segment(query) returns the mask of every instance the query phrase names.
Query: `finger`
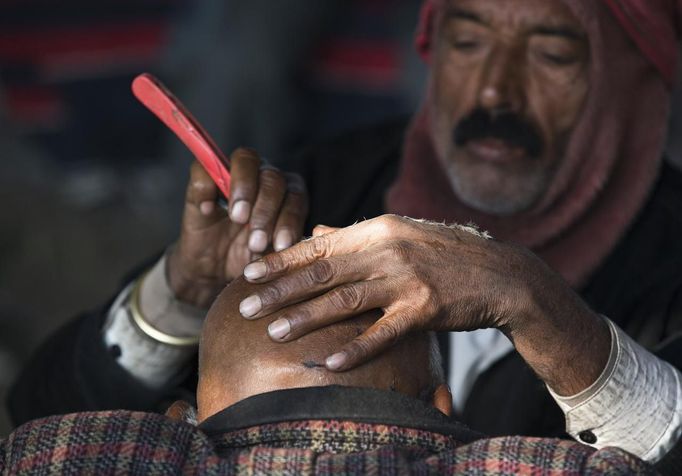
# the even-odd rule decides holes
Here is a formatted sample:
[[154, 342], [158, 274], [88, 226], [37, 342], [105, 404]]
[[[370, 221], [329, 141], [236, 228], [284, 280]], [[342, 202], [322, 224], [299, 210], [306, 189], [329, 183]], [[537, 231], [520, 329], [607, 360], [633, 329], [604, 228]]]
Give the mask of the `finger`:
[[195, 206], [199, 207], [201, 203], [210, 201], [214, 203], [218, 196], [218, 189], [208, 173], [199, 162], [194, 161], [190, 168], [190, 177], [185, 196], [186, 202]]
[[281, 209], [275, 228], [273, 245], [274, 251], [281, 251], [290, 247], [302, 238], [303, 229], [308, 212], [308, 197], [302, 180], [299, 176], [292, 174], [287, 174], [288, 184], [288, 191]]
[[341, 372], [354, 368], [368, 361], [397, 343], [400, 339], [413, 330], [409, 315], [397, 313], [387, 313], [361, 335], [342, 348], [340, 352], [334, 354], [326, 359], [325, 364], [328, 370]]
[[236, 235], [226, 246], [228, 246], [227, 255], [223, 261], [224, 276], [229, 277], [239, 276], [240, 272], [244, 270], [239, 268], [245, 263], [249, 262], [253, 257], [247, 246], [248, 243], [249, 231], [246, 227], [240, 227]]
[[184, 218], [187, 225], [194, 229], [206, 227], [211, 225], [223, 218], [224, 214], [215, 205], [215, 201], [219, 195], [219, 190], [204, 168], [197, 162], [193, 162], [190, 171], [190, 177], [186, 192], [185, 201], [185, 209]]
[[319, 296], [337, 287], [345, 284], [368, 280], [383, 278], [385, 272], [379, 264], [383, 258], [382, 254], [368, 251], [352, 255], [345, 255], [319, 260], [304, 268], [299, 269], [259, 288], [257, 292], [244, 299], [240, 304], [240, 312], [245, 319], [256, 319], [264, 317], [293, 304]]
[[325, 235], [329, 233], [332, 233], [339, 230], [340, 228], [325, 226], [327, 225], [317, 225], [313, 230], [313, 237], [316, 237]]
[[215, 208], [216, 202], [210, 201], [203, 201], [205, 202], [201, 202], [199, 208], [203, 216], [210, 216], [215, 210]]
[[390, 237], [394, 230], [402, 224], [403, 219], [392, 216], [386, 216], [358, 223], [350, 227], [341, 229], [335, 232], [321, 235], [299, 243], [283, 251], [267, 255], [261, 260], [249, 264], [244, 270], [244, 277], [251, 282], [268, 282], [283, 274], [329, 256], [361, 251]]
[[255, 253], [263, 253], [270, 245], [273, 231], [275, 227], [275, 223], [282, 207], [287, 188], [286, 180], [283, 174], [275, 168], [267, 166], [261, 169], [259, 181], [259, 188], [257, 198], [253, 207], [249, 224], [250, 224], [251, 234], [249, 240], [249, 249]]
[[297, 339], [304, 335], [316, 330], [374, 309], [379, 309], [389, 304], [393, 293], [386, 280], [363, 281], [340, 286], [318, 298], [287, 308], [283, 315], [269, 325], [268, 334], [274, 341], [285, 342]]
[[229, 214], [232, 221], [239, 224], [248, 224], [253, 206], [256, 199], [259, 185], [260, 166], [261, 162], [257, 153], [251, 149], [239, 148], [232, 153], [231, 158], [231, 162], [230, 171], [232, 179], [229, 201]]

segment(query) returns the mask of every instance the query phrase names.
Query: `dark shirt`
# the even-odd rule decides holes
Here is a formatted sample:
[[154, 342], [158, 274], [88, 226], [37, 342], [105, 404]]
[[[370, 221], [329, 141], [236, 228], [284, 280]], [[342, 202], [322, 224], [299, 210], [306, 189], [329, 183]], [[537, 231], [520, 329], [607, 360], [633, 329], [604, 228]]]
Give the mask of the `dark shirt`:
[[[682, 339], [678, 339], [682, 325], [682, 181], [682, 173], [666, 165], [648, 202], [625, 236], [580, 293], [594, 310], [612, 319], [636, 339], [676, 366], [682, 369]], [[11, 414], [16, 424], [41, 416], [70, 411], [121, 408], [152, 410], [193, 388], [193, 384], [179, 385], [184, 375], [161, 391], [150, 391], [121, 369], [105, 348], [100, 334], [108, 306], [72, 322], [44, 344], [26, 368], [12, 390], [9, 401]], [[370, 218], [384, 213], [384, 195], [398, 173], [406, 121], [402, 120], [377, 127], [354, 132], [332, 141], [309, 148], [296, 159], [297, 167], [308, 183], [311, 199], [310, 227], [319, 223], [334, 226], [346, 226], [364, 218]], [[478, 377], [461, 418], [471, 427], [490, 435], [564, 436], [564, 417], [544, 386], [517, 353], [511, 353]], [[447, 364], [447, 338], [441, 339]]]

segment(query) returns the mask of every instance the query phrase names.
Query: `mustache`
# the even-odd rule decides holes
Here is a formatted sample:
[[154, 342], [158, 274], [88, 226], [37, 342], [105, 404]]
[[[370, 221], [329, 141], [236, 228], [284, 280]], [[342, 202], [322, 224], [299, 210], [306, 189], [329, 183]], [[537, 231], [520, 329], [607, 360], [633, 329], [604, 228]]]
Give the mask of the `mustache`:
[[501, 140], [513, 146], [520, 147], [526, 151], [527, 155], [534, 158], [540, 156], [544, 148], [544, 142], [538, 130], [532, 123], [516, 113], [507, 112], [492, 114], [487, 110], [478, 108], [459, 122], [454, 131], [454, 141], [457, 146], [463, 146], [471, 141], [492, 138]]

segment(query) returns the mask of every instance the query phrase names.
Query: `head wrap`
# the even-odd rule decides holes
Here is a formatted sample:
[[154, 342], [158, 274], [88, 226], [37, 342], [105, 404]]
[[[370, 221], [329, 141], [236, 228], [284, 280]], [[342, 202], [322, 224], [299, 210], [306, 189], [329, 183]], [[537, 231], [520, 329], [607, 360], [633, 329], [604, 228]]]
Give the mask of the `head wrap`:
[[[582, 113], [573, 131], [563, 159], [544, 195], [531, 210], [508, 217], [493, 216], [471, 208], [457, 198], [435, 153], [430, 136], [428, 103], [417, 113], [406, 136], [401, 172], [386, 197], [387, 210], [398, 214], [441, 221], [465, 223], [472, 222], [489, 231], [498, 239], [517, 243], [533, 250], [575, 287], [583, 285], [624, 235], [645, 203], [656, 181], [662, 159], [670, 99], [668, 74], [675, 69], [675, 61], [661, 53], [654, 59], [646, 54], [639, 41], [635, 43], [612, 9], [641, 2], [621, 0], [563, 0], [586, 30], [590, 45], [589, 93]], [[437, 10], [444, 0], [428, 0], [423, 8], [417, 42], [418, 49], [428, 61]], [[642, 0], [641, 5], [668, 4], [662, 0]], [[669, 30], [673, 31], [676, 23], [669, 17]], [[659, 10], [652, 18], [662, 19]], [[619, 12], [634, 12], [624, 7]]]

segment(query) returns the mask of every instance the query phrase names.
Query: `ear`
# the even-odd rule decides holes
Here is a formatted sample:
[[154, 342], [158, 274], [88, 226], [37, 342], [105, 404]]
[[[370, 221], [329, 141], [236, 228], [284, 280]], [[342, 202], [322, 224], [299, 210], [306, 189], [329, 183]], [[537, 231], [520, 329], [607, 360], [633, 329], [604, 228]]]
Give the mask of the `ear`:
[[449, 388], [446, 384], [440, 384], [436, 389], [434, 393], [433, 398], [432, 405], [437, 409], [444, 414], [448, 416], [452, 416], [453, 410], [452, 396], [451, 392]]
[[191, 405], [185, 401], [180, 400], [176, 401], [166, 410], [165, 415], [172, 420], [179, 422], [184, 422], [186, 421], [185, 417], [191, 409]]

